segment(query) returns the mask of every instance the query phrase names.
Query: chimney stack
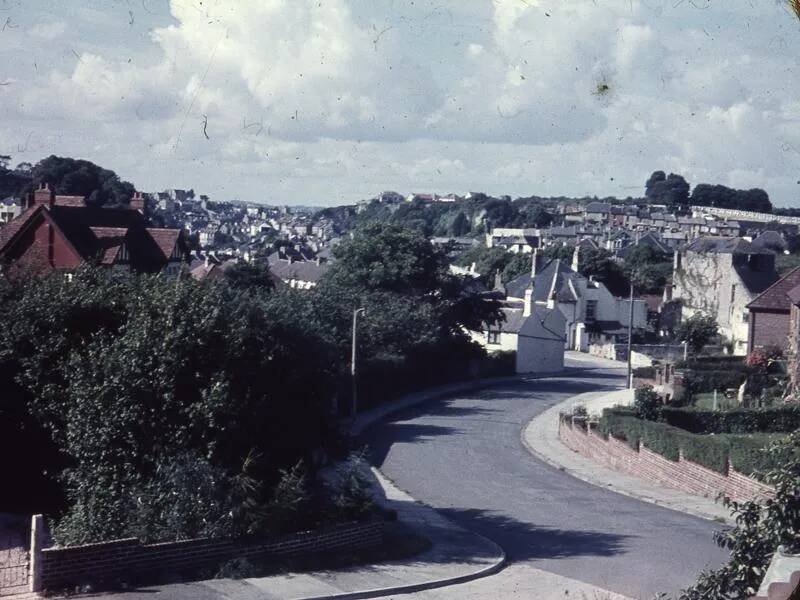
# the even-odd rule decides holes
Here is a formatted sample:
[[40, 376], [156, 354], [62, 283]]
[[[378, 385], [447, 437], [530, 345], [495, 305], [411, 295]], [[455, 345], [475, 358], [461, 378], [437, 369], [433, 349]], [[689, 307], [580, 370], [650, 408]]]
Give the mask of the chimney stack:
[[143, 214], [145, 206], [145, 200], [141, 192], [135, 190], [133, 196], [130, 201], [130, 207], [132, 210], [136, 210]]
[[550, 309], [555, 309], [556, 307], [556, 292], [554, 286], [551, 290], [549, 297], [547, 301], [547, 308]]
[[572, 260], [572, 270], [579, 273], [579, 254], [580, 248], [579, 244], [576, 244]]
[[532, 310], [532, 305], [533, 301], [532, 299], [533, 289], [534, 288], [530, 287], [525, 290], [524, 295], [524, 299], [523, 316], [528, 318], [531, 314]]
[[28, 207], [30, 207], [41, 205], [45, 205], [49, 207], [53, 206], [55, 202], [55, 193], [49, 183], [42, 182], [36, 190], [29, 195]]
[[538, 268], [538, 248], [534, 248], [532, 253], [531, 276], [532, 279], [536, 277]]

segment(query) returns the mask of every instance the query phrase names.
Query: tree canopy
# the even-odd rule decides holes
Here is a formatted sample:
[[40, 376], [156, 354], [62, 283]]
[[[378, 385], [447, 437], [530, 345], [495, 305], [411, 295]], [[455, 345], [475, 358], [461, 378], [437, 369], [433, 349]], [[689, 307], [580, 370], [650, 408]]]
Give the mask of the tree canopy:
[[773, 208], [768, 195], [764, 190], [756, 188], [748, 190], [737, 190], [721, 185], [699, 184], [692, 190], [691, 201], [692, 205], [724, 208], [760, 212], [771, 213]]
[[646, 183], [645, 190], [645, 195], [648, 200], [654, 203], [664, 204], [669, 207], [682, 206], [688, 206], [690, 186], [682, 176], [671, 173], [667, 176], [663, 171], [656, 171], [650, 177]]

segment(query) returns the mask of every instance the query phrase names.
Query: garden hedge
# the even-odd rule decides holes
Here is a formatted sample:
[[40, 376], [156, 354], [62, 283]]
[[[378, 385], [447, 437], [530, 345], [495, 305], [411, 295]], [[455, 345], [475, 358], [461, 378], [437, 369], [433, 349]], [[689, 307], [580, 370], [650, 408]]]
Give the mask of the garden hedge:
[[600, 432], [626, 441], [633, 448], [638, 450], [641, 442], [649, 449], [670, 460], [677, 461], [681, 450], [685, 459], [699, 464], [722, 474], [727, 474], [729, 461], [736, 470], [746, 475], [751, 475], [765, 470], [773, 466], [768, 454], [761, 451], [773, 439], [780, 435], [761, 433], [738, 435], [734, 434], [700, 435], [691, 433], [663, 422], [647, 421], [638, 418], [633, 410], [628, 408], [612, 408], [604, 410], [599, 426]]
[[695, 434], [738, 434], [762, 432], [781, 433], [789, 433], [800, 428], [800, 406], [792, 405], [784, 405], [775, 407], [755, 408], [739, 408], [721, 411], [705, 410], [692, 407], [677, 407], [665, 406], [660, 409], [661, 419], [668, 424]]
[[684, 385], [689, 395], [693, 396], [700, 393], [711, 392], [715, 390], [724, 391], [728, 389], [735, 389], [742, 385], [749, 373], [744, 369], [729, 368], [729, 369], [712, 369], [703, 370], [687, 369], [683, 371], [683, 377]]

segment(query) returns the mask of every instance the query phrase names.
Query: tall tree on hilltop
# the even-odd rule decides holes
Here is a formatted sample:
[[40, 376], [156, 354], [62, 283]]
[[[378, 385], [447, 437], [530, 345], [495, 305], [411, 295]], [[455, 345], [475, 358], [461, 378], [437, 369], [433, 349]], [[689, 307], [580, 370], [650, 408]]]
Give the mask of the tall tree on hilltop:
[[656, 171], [650, 177], [646, 183], [645, 188], [645, 195], [652, 203], [665, 204], [670, 207], [681, 206], [685, 206], [689, 204], [689, 198], [690, 186], [682, 176], [671, 173], [667, 176], [663, 171]]
[[52, 155], [37, 163], [31, 170], [32, 179], [31, 184], [24, 192], [43, 183], [51, 184], [57, 193], [71, 195], [84, 196], [90, 205], [101, 206], [118, 206], [128, 204], [135, 190], [131, 183], [121, 180], [115, 172], [101, 167], [89, 161]]

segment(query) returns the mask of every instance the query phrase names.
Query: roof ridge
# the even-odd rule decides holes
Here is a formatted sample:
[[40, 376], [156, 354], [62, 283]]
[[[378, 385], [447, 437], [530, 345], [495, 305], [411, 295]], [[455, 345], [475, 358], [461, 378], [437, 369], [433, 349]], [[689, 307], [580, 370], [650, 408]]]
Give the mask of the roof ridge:
[[[774, 288], [788, 279], [791, 275], [800, 270], [800, 266], [794, 268], [781, 277], [758, 295], [749, 303], [745, 307], [749, 307], [754, 304], [760, 299], [768, 293]], [[792, 290], [793, 288], [798, 286], [793, 286]]]

